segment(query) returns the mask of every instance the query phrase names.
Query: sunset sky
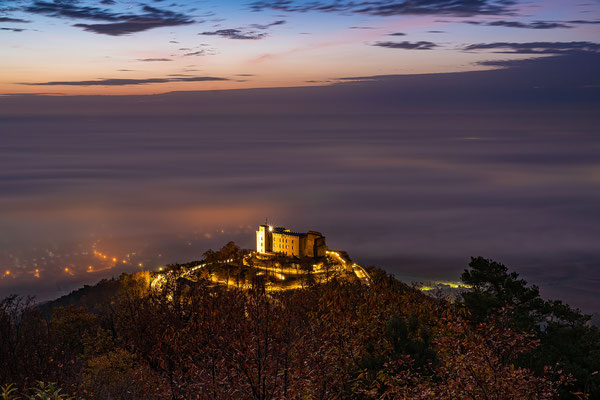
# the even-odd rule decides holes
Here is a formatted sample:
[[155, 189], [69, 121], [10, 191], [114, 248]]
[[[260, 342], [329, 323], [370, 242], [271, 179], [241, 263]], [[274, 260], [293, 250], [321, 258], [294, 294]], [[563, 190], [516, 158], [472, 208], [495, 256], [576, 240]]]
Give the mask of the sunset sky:
[[0, 4], [0, 94], [145, 94], [190, 90], [322, 85], [345, 77], [463, 71], [490, 68], [480, 62], [563, 54], [579, 51], [600, 52], [600, 3], [596, 0], [551, 0], [529, 1], [494, 0], [377, 0], [360, 2], [325, 0], [307, 2], [288, 0], [238, 1], [151, 0], [143, 1], [115, 0], [3, 0]]

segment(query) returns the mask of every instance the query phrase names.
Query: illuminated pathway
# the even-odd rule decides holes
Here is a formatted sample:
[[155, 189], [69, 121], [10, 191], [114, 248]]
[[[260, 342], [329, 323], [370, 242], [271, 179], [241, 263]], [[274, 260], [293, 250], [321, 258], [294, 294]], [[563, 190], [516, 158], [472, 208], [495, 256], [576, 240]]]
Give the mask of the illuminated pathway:
[[369, 275], [364, 268], [359, 265], [355, 263], [351, 264], [345, 259], [337, 252], [331, 251], [327, 251], [326, 254], [336, 259], [343, 267], [347, 269], [351, 268], [355, 275], [362, 281], [370, 285], [371, 279]]
[[[322, 283], [326, 282], [335, 276], [335, 272], [347, 272], [352, 273], [362, 282], [368, 285], [371, 285], [371, 278], [364, 268], [357, 264], [349, 262], [337, 252], [333, 251], [327, 251], [326, 255], [337, 263], [337, 267], [326, 269], [323, 262], [313, 265], [313, 271], [304, 271], [289, 267], [277, 266], [273, 267], [262, 265], [250, 265], [249, 261], [251, 257], [256, 255], [256, 253], [252, 253], [244, 259], [244, 265], [250, 268], [257, 270], [257, 275], [262, 275], [266, 273], [282, 282], [286, 280], [286, 274], [290, 277], [295, 277], [312, 276], [318, 282]], [[156, 276], [150, 285], [153, 290], [161, 290], [166, 283], [169, 277], [176, 278], [190, 277], [198, 271], [205, 267], [207, 263], [203, 263], [189, 269], [176, 276], [173, 271], [162, 273]], [[212, 282], [240, 288], [250, 288], [253, 286], [246, 282], [241, 282], [230, 279], [219, 279], [216, 275], [212, 274], [208, 277]], [[304, 287], [301, 282], [290, 282], [284, 285], [272, 284], [267, 284], [265, 288], [268, 291], [278, 291], [295, 289], [299, 289]], [[228, 263], [233, 262], [233, 260], [227, 260], [220, 263]]]

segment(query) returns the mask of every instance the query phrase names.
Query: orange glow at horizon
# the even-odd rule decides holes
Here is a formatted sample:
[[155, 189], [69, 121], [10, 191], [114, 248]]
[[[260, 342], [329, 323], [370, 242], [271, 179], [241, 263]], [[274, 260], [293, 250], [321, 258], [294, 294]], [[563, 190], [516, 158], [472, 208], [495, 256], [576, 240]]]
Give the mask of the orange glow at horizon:
[[[297, 47], [289, 49], [286, 43], [275, 43], [272, 47], [256, 48], [252, 51], [237, 48], [239, 53], [213, 56], [200, 67], [188, 68], [189, 59], [176, 59], [171, 62], [161, 63], [138, 62], [129, 60], [127, 66], [132, 69], [122, 70], [122, 60], [98, 62], [84, 51], [73, 64], [54, 69], [39, 69], [29, 64], [26, 69], [16, 58], [10, 61], [10, 66], [0, 73], [0, 95], [8, 93], [43, 93], [51, 96], [56, 95], [148, 95], [180, 91], [214, 91], [240, 89], [316, 86], [330, 85], [345, 77], [400, 74], [457, 72], [490, 69], [476, 64], [483, 55], [457, 52], [448, 53], [441, 50], [421, 51], [403, 51], [385, 49], [353, 43], [359, 36], [349, 38], [341, 37], [337, 40], [297, 43]], [[178, 79], [172, 75], [187, 77], [214, 77], [227, 79], [215, 81], [172, 81], [161, 83], [89, 85], [80, 84], [66, 85], [34, 85], [34, 83], [100, 81], [104, 79]], [[502, 58], [497, 55], [487, 54], [486, 59]], [[41, 58], [37, 65], [45, 65]], [[443, 66], [437, 62], [443, 58]], [[66, 58], [75, 58], [73, 54]], [[357, 52], [363, 56], [356, 57]]]

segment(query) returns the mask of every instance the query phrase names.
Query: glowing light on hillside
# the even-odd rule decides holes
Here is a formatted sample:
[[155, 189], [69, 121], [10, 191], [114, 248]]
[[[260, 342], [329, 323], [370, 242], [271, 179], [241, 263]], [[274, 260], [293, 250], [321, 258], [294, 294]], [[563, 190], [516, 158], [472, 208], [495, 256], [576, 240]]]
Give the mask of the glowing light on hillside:
[[357, 277], [362, 281], [368, 284], [372, 283], [369, 275], [363, 267], [355, 263], [351, 264], [337, 252], [333, 251], [326, 251], [327, 255], [333, 258], [342, 266], [347, 269], [351, 269]]
[[285, 275], [284, 275], [280, 273], [275, 273], [275, 275], [278, 279], [283, 280], [285, 280]]
[[[300, 270], [292, 265], [283, 266], [278, 263], [269, 264], [268, 260], [262, 266], [251, 260], [255, 257], [263, 260], [258, 252], [253, 252], [244, 258], [243, 264], [256, 269], [256, 276], [267, 276], [275, 278], [278, 282], [270, 281], [265, 283], [264, 289], [268, 292], [302, 289], [306, 286], [301, 277], [311, 274], [315, 282], [325, 283], [342, 273], [354, 274], [362, 282], [368, 285], [372, 282], [369, 274], [359, 265], [348, 261], [337, 252], [327, 252], [327, 256], [334, 261], [334, 265], [328, 264], [329, 268], [325, 268], [325, 262], [314, 264], [311, 272]], [[169, 301], [171, 294], [166, 286], [167, 282], [183, 278], [194, 280], [200, 277], [196, 272], [208, 265], [204, 263], [185, 270], [172, 270], [166, 271], [164, 267], [158, 267], [159, 273], [150, 281], [150, 286], [153, 291], [160, 292], [167, 290], [164, 294]], [[228, 274], [227, 280], [215, 273], [204, 276], [214, 283], [240, 289], [252, 289], [254, 284], [244, 279], [231, 279]], [[235, 260], [230, 259], [216, 262], [227, 267]]]
[[473, 286], [460, 282], [446, 281], [435, 281], [428, 284], [418, 287], [419, 290], [424, 291], [431, 291], [435, 289], [443, 289], [444, 286], [449, 287], [453, 289], [469, 289]]
[[[116, 264], [130, 264], [135, 265], [136, 263], [131, 260], [132, 256], [136, 256], [136, 252], [131, 251], [124, 255], [109, 255], [97, 250], [93, 250], [93, 254], [100, 259], [108, 261], [112, 263], [110, 265], [106, 265], [102, 268], [93, 268], [94, 272], [98, 272], [112, 269], [118, 265]], [[139, 267], [143, 267], [143, 263], [139, 262], [137, 264]], [[160, 253], [158, 256], [162, 256]]]

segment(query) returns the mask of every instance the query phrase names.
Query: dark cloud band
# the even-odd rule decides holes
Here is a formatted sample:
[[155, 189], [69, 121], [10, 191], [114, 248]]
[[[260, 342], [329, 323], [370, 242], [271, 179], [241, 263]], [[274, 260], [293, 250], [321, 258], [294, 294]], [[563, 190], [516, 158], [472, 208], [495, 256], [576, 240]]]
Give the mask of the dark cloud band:
[[523, 22], [517, 21], [499, 20], [497, 21], [467, 21], [468, 24], [477, 25], [489, 26], [502, 27], [514, 28], [531, 29], [568, 29], [574, 27], [566, 23], [551, 21], [543, 21]]
[[119, 36], [161, 27], [175, 26], [191, 24], [194, 22], [191, 18], [183, 14], [167, 10], [160, 9], [146, 5], [142, 7], [142, 13], [138, 14], [125, 14], [113, 12], [112, 11], [95, 7], [79, 6], [75, 4], [64, 2], [53, 3], [42, 1], [36, 1], [32, 5], [25, 8], [24, 10], [30, 13], [63, 18], [80, 19], [96, 21], [103, 21], [104, 23], [87, 24], [81, 23], [73, 25], [90, 32], [114, 36]]
[[29, 23], [30, 21], [25, 20], [16, 18], [6, 17], [0, 17], [0, 23]]
[[137, 59], [137, 61], [148, 62], [167, 62], [172, 61], [172, 59], [166, 58], [147, 58], [143, 59]]
[[109, 79], [80, 81], [57, 81], [49, 82], [27, 83], [18, 83], [22, 85], [35, 86], [115, 86], [138, 85], [163, 83], [176, 82], [192, 82], [215, 81], [225, 81], [229, 80], [228, 78], [216, 77], [178, 77], [176, 78], [159, 78], [137, 79]]
[[385, 41], [383, 42], [376, 42], [373, 46], [388, 48], [394, 49], [417, 50], [431, 50], [439, 46], [432, 42], [427, 41], [411, 42], [406, 41], [400, 42], [395, 42]]
[[250, 31], [246, 31], [239, 29], [224, 29], [210, 32], [203, 32], [199, 35], [212, 36], [219, 36], [225, 38], [239, 40], [257, 40], [265, 38], [268, 35], [265, 33], [259, 33]]
[[22, 32], [26, 30], [27, 29], [16, 28], [12, 28], [0, 27], [0, 30], [6, 31], [17, 32]]
[[481, 51], [490, 50], [495, 53], [516, 54], [562, 54], [585, 53], [600, 53], [600, 44], [586, 41], [574, 41], [572, 42], [534, 42], [522, 43], [504, 42], [482, 43], [469, 45], [463, 48], [464, 51]]
[[272, 10], [290, 12], [305, 12], [310, 11], [333, 12], [345, 12], [381, 16], [404, 15], [408, 14], [419, 15], [429, 14], [466, 16], [477, 15], [500, 15], [509, 13], [516, 1], [510, 0], [380, 0], [360, 2], [335, 0], [331, 1], [313, 1], [305, 3], [288, 0], [261, 0], [251, 3], [251, 8], [255, 11]]

